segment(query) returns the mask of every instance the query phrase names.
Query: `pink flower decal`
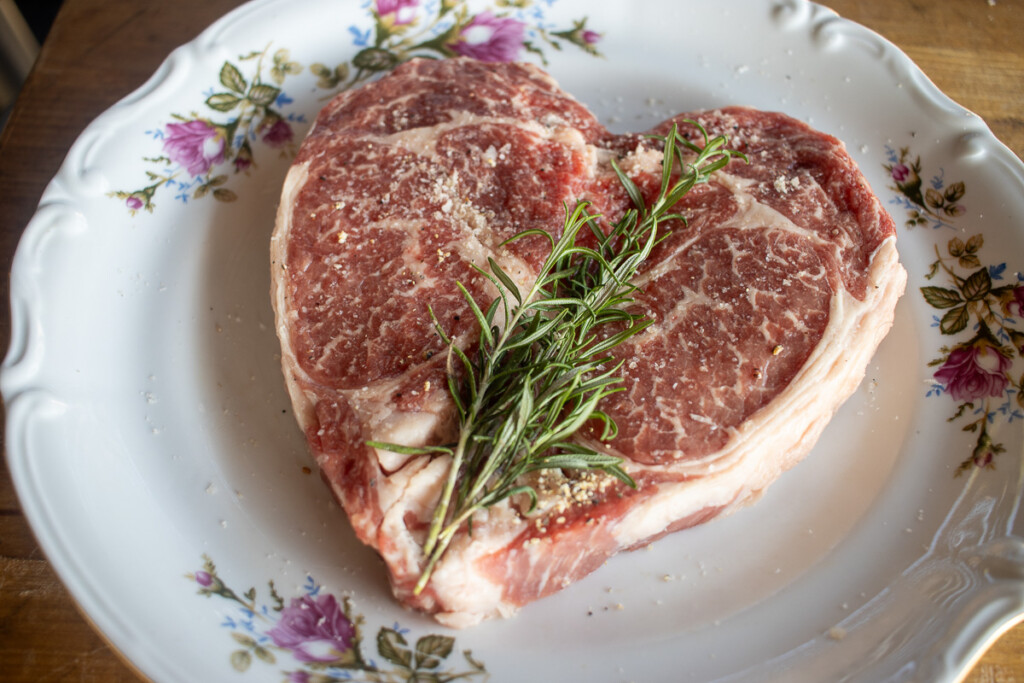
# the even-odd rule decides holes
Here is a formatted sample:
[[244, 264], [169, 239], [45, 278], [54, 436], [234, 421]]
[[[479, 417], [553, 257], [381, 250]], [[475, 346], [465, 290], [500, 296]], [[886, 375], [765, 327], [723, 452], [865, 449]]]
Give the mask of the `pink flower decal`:
[[281, 118], [277, 117], [272, 122], [268, 119], [262, 137], [263, 142], [272, 147], [279, 148], [287, 144], [293, 140], [294, 134], [292, 129], [288, 122]]
[[253, 166], [253, 159], [251, 149], [247, 143], [241, 147], [233, 162], [236, 172], [244, 172]]
[[267, 633], [278, 647], [289, 649], [298, 660], [306, 662], [328, 662], [336, 660], [351, 649], [356, 633], [353, 625], [332, 595], [324, 594], [319, 597], [305, 596], [292, 599], [290, 605], [282, 611], [279, 623]]
[[971, 460], [976, 467], [984, 468], [985, 467], [993, 467], [993, 459], [995, 454], [990, 444], [980, 444], [973, 450]]
[[460, 55], [488, 62], [510, 62], [517, 59], [523, 47], [525, 25], [516, 19], [508, 17], [497, 17], [489, 11], [485, 11], [472, 19], [462, 30], [457, 41], [448, 46]]
[[983, 342], [966, 346], [961, 346], [953, 350], [943, 365], [933, 376], [941, 383], [956, 401], [971, 401], [986, 397], [1001, 397], [1008, 386], [1007, 372], [1012, 361], [989, 344]]
[[[222, 166], [233, 167], [235, 176], [250, 176], [264, 145], [279, 150], [281, 157], [296, 153], [296, 128], [306, 124], [301, 116], [284, 109], [295, 101], [283, 91], [286, 79], [304, 72], [305, 66], [291, 59], [288, 48], [267, 46], [219, 65], [215, 77], [218, 84], [205, 93], [206, 117], [197, 112], [186, 117], [172, 113], [174, 122], [145, 132], [164, 148], [163, 155], [148, 153], [142, 158], [158, 168], [146, 171], [148, 182], [141, 187], [116, 190], [106, 193], [133, 216], [140, 211], [153, 212], [156, 206], [155, 197], [173, 186], [175, 198], [183, 203], [208, 197], [223, 202], [235, 201], [239, 195], [224, 184], [232, 182]], [[593, 56], [601, 56], [595, 46], [602, 34], [587, 28], [586, 17], [573, 21], [569, 29], [559, 30], [544, 20], [545, 11], [522, 12], [531, 2], [502, 2], [497, 5], [516, 10], [528, 23], [488, 10], [474, 16], [464, 0], [368, 0], [359, 4], [368, 26], [350, 25], [354, 45], [360, 48], [348, 61], [329, 66], [321, 63], [308, 64], [319, 88], [333, 91], [351, 89], [415, 57], [446, 59], [458, 55], [494, 62], [513, 62], [528, 50], [543, 58], [545, 45], [561, 50], [564, 40]]]
[[225, 158], [225, 135], [223, 130], [207, 121], [198, 119], [180, 123], [167, 123], [167, 136], [163, 145], [164, 150], [172, 161], [185, 167], [188, 173], [193, 176], [199, 176], [208, 172], [212, 166], [223, 162]]
[[415, 14], [418, 4], [418, 0], [377, 0], [376, 4], [378, 16], [382, 18], [389, 16], [393, 25], [405, 25], [411, 23], [415, 18]]
[[1015, 317], [1024, 317], [1024, 286], [1019, 286], [1014, 288], [1009, 303], [1006, 304], [1007, 313], [1013, 313], [1014, 309], [1016, 309]]
[[[230, 653], [230, 665], [238, 674], [260, 664], [285, 666], [276, 679], [289, 683], [329, 683], [342, 680], [363, 681], [480, 681], [488, 678], [486, 667], [464, 650], [467, 667], [460, 673], [447, 658], [457, 650], [454, 637], [430, 633], [411, 641], [410, 631], [397, 624], [381, 627], [373, 641], [376, 645], [375, 660], [364, 655], [362, 627], [366, 618], [354, 611], [348, 596], [339, 601], [307, 576], [303, 596], [291, 599], [287, 608], [272, 579], [268, 583], [272, 606], [259, 599], [256, 587], [237, 592], [223, 583], [211, 558], [204, 554], [202, 569], [184, 575], [188, 580], [200, 586], [198, 596], [221, 598], [223, 602], [217, 610], [222, 626], [230, 626], [235, 649]], [[230, 608], [227, 615], [221, 611], [225, 604]]]
[[903, 163], [899, 163], [892, 167], [891, 176], [896, 183], [901, 183], [907, 180], [911, 173], [910, 168]]

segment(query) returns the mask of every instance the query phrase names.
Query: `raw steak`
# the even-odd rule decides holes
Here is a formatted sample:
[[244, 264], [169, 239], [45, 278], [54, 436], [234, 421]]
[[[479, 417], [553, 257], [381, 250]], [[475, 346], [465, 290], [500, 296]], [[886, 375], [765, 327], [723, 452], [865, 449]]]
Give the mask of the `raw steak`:
[[421, 544], [450, 462], [446, 457], [403, 456], [365, 446], [371, 440], [417, 445], [451, 442], [457, 426], [445, 379], [445, 348], [431, 327], [427, 303], [456, 342], [470, 349], [479, 331], [454, 283], [460, 280], [479, 301], [496, 294], [469, 266], [493, 257], [520, 282], [528, 282], [547, 252], [545, 240], [527, 238], [502, 247], [503, 239], [537, 226], [558, 235], [564, 225], [564, 207], [586, 198], [606, 217], [615, 220], [629, 203], [608, 162], [613, 156], [649, 197], [657, 192], [662, 156], [657, 142], [639, 135], [615, 136], [535, 66], [455, 60], [410, 62], [365, 88], [340, 94], [321, 111], [285, 182], [272, 245], [273, 296], [288, 391], [322, 475], [346, 511], [358, 536], [384, 558], [396, 598], [456, 628], [505, 615], [588, 574], [616, 552], [721, 515], [754, 500], [765, 487], [807, 453], [838, 406], [853, 392], [891, 321], [906, 278], [896, 254], [894, 226], [839, 141], [784, 115], [737, 107], [678, 116], [681, 129], [694, 136], [693, 118], [749, 156], [750, 164], [736, 161], [682, 201], [688, 225], [676, 224], [637, 276], [643, 291], [635, 304], [656, 323], [619, 350], [627, 389], [602, 404], [621, 429], [616, 440], [597, 446], [621, 456], [639, 488], [631, 489], [603, 474], [547, 471], [533, 481], [542, 501], [532, 515], [510, 500], [474, 517], [473, 536], [457, 536], [424, 592], [412, 593], [422, 565]]

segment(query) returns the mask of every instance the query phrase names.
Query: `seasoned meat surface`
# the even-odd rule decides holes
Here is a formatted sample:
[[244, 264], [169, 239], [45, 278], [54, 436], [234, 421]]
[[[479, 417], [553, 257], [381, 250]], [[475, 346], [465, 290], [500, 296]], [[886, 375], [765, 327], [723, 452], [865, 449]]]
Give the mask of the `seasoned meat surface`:
[[656, 196], [661, 176], [661, 143], [649, 135], [614, 136], [546, 74], [531, 65], [454, 60], [413, 60], [375, 83], [339, 95], [322, 110], [285, 182], [272, 247], [273, 296], [287, 386], [320, 472], [346, 511], [359, 538], [382, 555], [397, 599], [455, 627], [505, 615], [588, 574], [616, 552], [705, 521], [743, 505], [807, 453], [836, 409], [855, 389], [891, 321], [906, 276], [896, 257], [894, 225], [839, 141], [785, 115], [738, 107], [682, 114], [649, 132], [664, 135], [675, 122], [684, 134], [699, 142], [692, 118], [745, 154], [688, 195], [677, 209], [688, 221], [675, 223], [638, 274], [635, 306], [655, 323], [617, 350], [626, 389], [601, 404], [617, 423], [619, 435], [606, 444], [585, 430], [577, 437], [625, 459], [624, 467], [639, 484], [635, 491], [600, 473], [546, 472], [533, 481], [541, 503], [530, 515], [510, 500], [474, 517], [473, 536], [456, 538], [424, 591], [414, 596], [427, 526], [448, 469], [447, 457], [402, 456], [368, 447], [368, 440], [420, 445], [450, 442], [457, 427], [445, 373], [447, 352], [428, 318], [427, 303], [452, 339], [471, 354], [478, 330], [456, 281], [485, 303], [497, 293], [473, 268], [493, 258], [520, 283], [530, 283], [549, 248], [543, 239], [504, 240], [528, 228], [560, 235], [568, 208], [585, 199], [610, 223], [630, 205], [610, 163], [614, 158], [648, 197]]

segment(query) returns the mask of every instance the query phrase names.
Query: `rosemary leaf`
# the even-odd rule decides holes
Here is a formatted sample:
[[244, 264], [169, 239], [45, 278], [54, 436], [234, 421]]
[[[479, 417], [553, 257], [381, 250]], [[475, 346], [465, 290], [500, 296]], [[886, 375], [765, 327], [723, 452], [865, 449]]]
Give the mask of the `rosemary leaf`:
[[[639, 187], [612, 161], [613, 170], [633, 204], [606, 234], [584, 200], [567, 209], [563, 233], [557, 240], [544, 230], [530, 229], [518, 233], [503, 244], [538, 236], [547, 239], [551, 251], [526, 292], [491, 258], [487, 269], [477, 268], [499, 291], [485, 312], [461, 283], [456, 283], [480, 327], [475, 359], [457, 347], [430, 310], [431, 319], [442, 342], [448, 346], [448, 387], [459, 415], [459, 434], [456, 443], [421, 448], [374, 442], [370, 446], [405, 454], [449, 457], [451, 465], [424, 544], [424, 564], [415, 591], [422, 591], [456, 534], [465, 526], [471, 535], [473, 515], [512, 496], [526, 496], [531, 513], [538, 504], [538, 493], [521, 478], [538, 470], [600, 470], [634, 488], [635, 484], [618, 459], [573, 441], [574, 434], [587, 423], [602, 425], [601, 440], [613, 438], [618, 431], [613, 419], [598, 408], [603, 398], [622, 390], [619, 364], [608, 355], [612, 349], [645, 330], [652, 321], [627, 311], [636, 288], [630, 282], [658, 242], [666, 236], [658, 224], [684, 218], [671, 210], [689, 190], [742, 154], [728, 149], [725, 136], [711, 137], [696, 122], [690, 121], [700, 133], [703, 145], [689, 141], [674, 126], [668, 135], [659, 137], [664, 149], [659, 194], [648, 206]], [[585, 229], [596, 239], [594, 248], [576, 244], [579, 233]], [[601, 328], [612, 323], [620, 329], [608, 335]], [[499, 309], [503, 314], [500, 325], [495, 322]]]

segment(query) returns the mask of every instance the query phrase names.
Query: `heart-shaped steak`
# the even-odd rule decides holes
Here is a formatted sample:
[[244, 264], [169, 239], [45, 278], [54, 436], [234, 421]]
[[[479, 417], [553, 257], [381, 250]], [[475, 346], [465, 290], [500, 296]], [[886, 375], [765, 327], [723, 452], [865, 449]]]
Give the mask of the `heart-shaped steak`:
[[631, 204], [610, 163], [613, 158], [648, 198], [658, 194], [663, 150], [655, 137], [610, 134], [590, 112], [534, 66], [456, 60], [413, 60], [375, 83], [339, 95], [323, 109], [287, 176], [272, 244], [273, 294], [287, 387], [316, 461], [360, 538], [383, 556], [397, 599], [456, 627], [507, 614], [586, 575], [614, 553], [742, 507], [808, 452], [836, 408], [853, 392], [891, 321], [907, 277], [898, 262], [893, 224], [840, 142], [784, 115], [737, 108], [681, 115], [654, 130], [664, 136], [674, 123], [699, 142], [693, 118], [713, 135], [725, 134], [750, 163], [735, 160], [675, 207], [688, 220], [675, 222], [638, 273], [635, 308], [654, 321], [643, 333], [617, 348], [626, 390], [607, 398], [602, 408], [616, 420], [619, 435], [605, 444], [586, 431], [576, 437], [622, 458], [635, 490], [598, 471], [545, 471], [528, 482], [540, 495], [534, 511], [510, 498], [474, 516], [472, 534], [457, 535], [422, 592], [413, 591], [423, 566], [423, 542], [450, 463], [447, 456], [404, 455], [369, 447], [368, 440], [426, 446], [450, 441], [457, 427], [446, 376], [447, 349], [432, 327], [428, 303], [447, 334], [470, 353], [479, 330], [457, 281], [479, 302], [495, 297], [495, 289], [476, 269], [492, 258], [517, 282], [530, 284], [549, 247], [542, 239], [504, 240], [528, 228], [561, 234], [567, 208], [584, 199], [611, 222]]

